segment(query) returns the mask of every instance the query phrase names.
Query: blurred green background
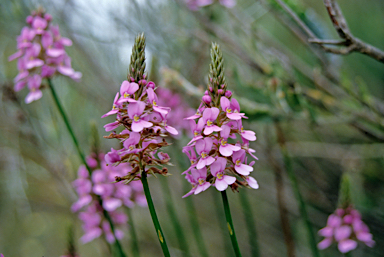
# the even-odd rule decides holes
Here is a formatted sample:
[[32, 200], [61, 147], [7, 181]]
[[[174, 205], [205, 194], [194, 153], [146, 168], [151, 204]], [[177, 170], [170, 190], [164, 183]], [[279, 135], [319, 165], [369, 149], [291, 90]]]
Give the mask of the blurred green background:
[[[89, 154], [91, 138], [91, 121], [97, 124], [101, 136], [106, 134], [102, 126], [113, 118], [99, 118], [110, 109], [113, 98], [126, 76], [133, 40], [138, 33], [145, 32], [147, 40], [147, 69], [151, 80], [178, 93], [192, 108], [196, 108], [206, 86], [210, 60], [209, 49], [211, 41], [221, 44], [225, 60], [228, 88], [234, 92], [242, 108], [249, 118], [244, 127], [256, 131], [258, 139], [251, 143], [259, 159], [254, 166], [253, 176], [259, 181], [259, 190], [241, 189], [239, 193], [228, 192], [234, 222], [240, 247], [244, 256], [253, 256], [239, 194], [246, 194], [249, 200], [257, 232], [261, 256], [274, 257], [287, 256], [277, 200], [277, 190], [283, 195], [294, 241], [296, 256], [311, 256], [307, 234], [285, 168], [277, 138], [276, 127], [280, 128], [286, 140], [285, 144], [306, 203], [311, 222], [316, 231], [325, 226], [327, 216], [336, 209], [340, 177], [343, 172], [348, 172], [352, 179], [354, 203], [372, 232], [376, 245], [373, 249], [360, 244], [351, 256], [383, 256], [384, 248], [384, 143], [384, 64], [358, 53], [342, 56], [326, 54], [320, 49], [304, 42], [298, 35], [305, 35], [274, 0], [238, 0], [234, 9], [228, 9], [217, 3], [194, 12], [186, 8], [183, 1], [162, 0], [100, 1], [93, 0], [41, 1], [0, 0], [0, 132], [0, 252], [6, 257], [60, 256], [66, 252], [68, 228], [74, 224], [76, 245], [80, 256], [108, 256], [108, 248], [101, 238], [84, 245], [77, 240], [83, 233], [80, 222], [69, 208], [77, 197], [71, 183], [76, 177], [80, 161], [70, 138], [47, 90], [41, 100], [25, 105], [26, 90], [14, 94], [12, 81], [17, 73], [16, 62], [8, 62], [8, 57], [16, 51], [16, 39], [25, 23], [25, 17], [40, 5], [53, 16], [53, 23], [59, 25], [62, 35], [73, 39], [74, 45], [67, 48], [74, 69], [84, 74], [79, 84], [67, 78], [58, 77], [53, 81], [85, 152]], [[167, 196], [161, 188], [161, 180], [166, 180], [188, 241], [192, 256], [199, 256], [186, 209], [185, 200], [180, 197], [188, 191], [184, 177], [180, 175], [188, 160], [181, 152], [181, 147], [189, 141], [185, 135], [168, 150], [175, 166], [168, 169], [173, 176], [148, 179], [161, 225], [173, 256], [184, 256], [178, 245], [165, 202]], [[205, 192], [193, 197], [204, 239], [210, 256], [233, 256], [225, 224], [221, 200], [217, 191], [211, 188]], [[384, 1], [339, 0], [339, 4], [354, 35], [379, 48], [384, 50]], [[338, 39], [321, 0], [285, 0], [288, 5], [321, 39]], [[148, 210], [138, 207], [132, 210], [142, 256], [162, 256]], [[342, 256], [334, 245], [321, 252], [322, 256]], [[117, 141], [101, 139], [102, 146], [105, 151], [117, 146]], [[129, 234], [126, 230], [122, 244], [130, 256]]]

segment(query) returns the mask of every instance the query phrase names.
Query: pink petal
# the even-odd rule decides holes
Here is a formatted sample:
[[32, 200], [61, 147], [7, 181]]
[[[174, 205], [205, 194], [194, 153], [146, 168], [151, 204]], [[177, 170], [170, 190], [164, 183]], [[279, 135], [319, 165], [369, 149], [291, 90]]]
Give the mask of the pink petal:
[[103, 202], [103, 208], [108, 211], [113, 211], [115, 210], [122, 205], [122, 201], [119, 199], [114, 198], [110, 198], [108, 199], [104, 199]]
[[340, 241], [347, 238], [351, 235], [352, 231], [351, 227], [346, 225], [343, 226], [335, 228], [334, 233], [334, 237], [336, 241]]
[[165, 128], [170, 134], [174, 135], [178, 135], [178, 131], [173, 127], [169, 126], [166, 126]]
[[349, 239], [347, 239], [338, 243], [338, 248], [341, 253], [346, 253], [356, 248], [357, 246], [357, 242], [353, 240]]
[[96, 238], [100, 237], [102, 233], [102, 229], [98, 227], [95, 227], [88, 231], [79, 239], [82, 241], [83, 245], [84, 244], [89, 242]]
[[222, 146], [224, 145], [220, 145], [219, 150], [220, 154], [222, 154], [222, 155], [227, 157], [232, 155], [233, 151], [232, 150], [229, 146], [230, 145]]
[[42, 96], [43, 95], [41, 90], [35, 90], [37, 91], [32, 91], [27, 95], [25, 99], [25, 103], [28, 104], [41, 98]]
[[318, 243], [317, 248], [318, 246], [318, 249], [322, 250], [328, 248], [332, 243], [332, 238], [325, 238], [325, 239]]
[[236, 178], [232, 176], [224, 175], [223, 178], [224, 181], [229, 185], [233, 184], [236, 180]]
[[228, 186], [228, 184], [222, 179], [216, 179], [215, 184], [214, 184], [217, 189], [217, 190], [222, 191], [226, 190]]
[[253, 167], [243, 164], [239, 164], [241, 165], [235, 165], [235, 168], [236, 172], [240, 174], [245, 176], [249, 175], [252, 170], [253, 172]]
[[256, 179], [255, 179], [252, 177], [247, 177], [246, 180], [247, 181], [249, 186], [254, 189], [258, 189], [259, 187], [258, 183], [257, 183]]
[[332, 237], [333, 235], [333, 228], [331, 227], [324, 227], [324, 228], [319, 230], [318, 233], [320, 236], [327, 237]]

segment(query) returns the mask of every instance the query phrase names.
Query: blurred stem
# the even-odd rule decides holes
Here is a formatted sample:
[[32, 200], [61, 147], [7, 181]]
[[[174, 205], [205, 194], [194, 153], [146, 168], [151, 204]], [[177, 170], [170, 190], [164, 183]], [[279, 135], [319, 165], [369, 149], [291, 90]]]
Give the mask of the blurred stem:
[[164, 198], [165, 200], [168, 213], [171, 220], [172, 225], [175, 231], [180, 249], [183, 251], [183, 256], [190, 257], [188, 245], [186, 241], [185, 235], [180, 224], [180, 222], [176, 213], [174, 204], [173, 202], [169, 185], [167, 178], [164, 179], [160, 179], [161, 184], [163, 192], [164, 192]]
[[154, 226], [155, 227], [158, 238], [165, 257], [170, 257], [170, 255], [164, 236], [160, 226], [152, 199], [149, 188], [147, 180], [147, 175], [143, 168], [142, 164], [140, 163], [139, 162], [142, 176], [141, 179], [143, 186], [145, 195], [147, 200], [148, 206]]
[[292, 185], [294, 193], [297, 199], [299, 206], [300, 213], [305, 223], [307, 230], [309, 241], [310, 247], [312, 251], [312, 255], [315, 257], [320, 257], [319, 250], [318, 250], [314, 234], [313, 229], [308, 216], [305, 203], [301, 194], [297, 180], [294, 172], [292, 166], [291, 160], [288, 155], [288, 150], [287, 150], [285, 137], [282, 129], [279, 123], [276, 120], [274, 123], [281, 152], [282, 153], [286, 169]]
[[269, 134], [270, 128], [268, 125], [266, 128], [267, 140], [267, 144], [266, 153], [268, 157], [268, 160], [271, 164], [275, 174], [275, 179], [276, 195], [278, 206], [280, 217], [281, 224], [285, 242], [287, 249], [287, 257], [295, 257], [295, 251], [294, 242], [292, 234], [291, 227], [289, 221], [285, 198], [284, 195], [284, 186], [283, 179], [282, 175], [283, 171], [281, 167], [277, 162], [273, 156], [272, 151], [272, 143]]
[[[56, 105], [63, 119], [67, 129], [70, 134], [73, 141], [76, 147], [79, 156], [81, 160], [87, 169], [90, 176], [91, 176], [92, 172], [91, 168], [89, 167], [87, 163], [84, 155], [80, 147], [77, 139], [74, 133], [66, 114], [61, 104], [54, 88], [52, 82], [50, 78], [47, 78], [48, 84], [50, 89]], [[103, 209], [103, 213], [105, 217], [109, 223], [111, 228], [111, 230], [115, 238], [115, 244], [120, 256], [122, 257], [126, 256], [122, 249], [120, 243], [116, 237], [113, 223], [111, 218], [108, 212]], [[102, 206], [102, 200], [99, 195], [98, 197], [97, 195], [100, 206]]]
[[[189, 221], [191, 225], [194, 237], [195, 237], [196, 243], [198, 247], [199, 252], [202, 257], [209, 257], [209, 255], [206, 247], [204, 241], [200, 226], [198, 219], [198, 215], [195, 208], [192, 197], [188, 197], [184, 198], [186, 205]], [[175, 150], [177, 151], [174, 151], [177, 158], [176, 158], [180, 167], [182, 170], [186, 170], [187, 168], [184, 161], [186, 157], [181, 154], [180, 150]], [[184, 188], [184, 192], [186, 192], [190, 190], [190, 184], [188, 183], [184, 180], [183, 182]], [[183, 148], [179, 145], [178, 144], [178, 140], [174, 143], [178, 146], [174, 148], [176, 149], [180, 149]]]
[[256, 230], [256, 225], [253, 218], [254, 217], [252, 211], [250, 203], [246, 192], [242, 192], [240, 195], [240, 200], [243, 210], [244, 216], [248, 232], [249, 242], [250, 247], [251, 245], [251, 256], [255, 257], [259, 257], [260, 255], [258, 242], [258, 238]]
[[128, 223], [130, 227], [131, 239], [132, 243], [131, 248], [132, 248], [133, 256], [140, 256], [139, 246], [137, 237], [135, 229], [133, 220], [133, 216], [130, 208], [126, 208], [127, 213], [129, 218]]
[[235, 252], [236, 257], [241, 257], [241, 255], [236, 236], [234, 228], [230, 211], [230, 209], [226, 192], [226, 190], [222, 191], [221, 192], [224, 208], [225, 214], [227, 222], [227, 224], [231, 240], [233, 248]]

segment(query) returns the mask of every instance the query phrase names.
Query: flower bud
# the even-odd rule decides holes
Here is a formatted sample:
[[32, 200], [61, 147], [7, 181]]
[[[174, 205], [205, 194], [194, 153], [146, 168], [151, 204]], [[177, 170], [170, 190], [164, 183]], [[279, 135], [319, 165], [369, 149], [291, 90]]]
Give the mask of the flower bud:
[[210, 85], [209, 90], [211, 92], [213, 92], [213, 89]]
[[204, 95], [209, 95], [209, 93], [207, 89], [204, 93]]
[[155, 84], [154, 82], [150, 81], [149, 83], [148, 81], [147, 87], [153, 89], [154, 89], [156, 85]]
[[220, 86], [223, 90], [225, 88], [225, 84], [221, 84]]
[[229, 90], [228, 89], [225, 93], [225, 96], [228, 98], [232, 96], [232, 92]]
[[202, 99], [206, 104], [210, 104], [211, 102], [212, 101], [210, 96], [208, 95], [204, 95], [202, 98]]
[[219, 89], [218, 92], [219, 95], [223, 95], [224, 92], [223, 89]]
[[52, 20], [52, 16], [51, 15], [47, 13], [47, 14], [44, 15], [45, 20], [49, 22]]
[[26, 21], [28, 24], [32, 24], [33, 20], [33, 17], [31, 16], [27, 16]]

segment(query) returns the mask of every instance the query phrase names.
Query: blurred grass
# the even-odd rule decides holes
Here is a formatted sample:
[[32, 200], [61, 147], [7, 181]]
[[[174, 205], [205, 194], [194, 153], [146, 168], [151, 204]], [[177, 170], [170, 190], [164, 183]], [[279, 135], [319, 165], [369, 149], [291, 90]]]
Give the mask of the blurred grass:
[[[0, 250], [6, 256], [59, 256], [66, 251], [68, 226], [75, 224], [75, 240], [82, 235], [81, 224], [69, 208], [76, 196], [70, 184], [75, 179], [79, 161], [64, 125], [55, 109], [49, 92], [45, 91], [42, 99], [29, 105], [24, 104], [25, 90], [15, 95], [8, 91], [17, 72], [15, 62], [8, 63], [7, 57], [16, 51], [15, 41], [30, 10], [42, 4], [54, 18], [54, 23], [59, 24], [62, 34], [74, 40], [74, 46], [67, 48], [74, 68], [83, 72], [82, 83], [77, 83], [65, 78], [56, 78], [54, 82], [83, 149], [88, 153], [90, 148], [90, 122], [95, 121], [101, 135], [105, 134], [102, 126], [113, 118], [99, 119], [101, 115], [110, 109], [113, 97], [126, 76], [131, 46], [135, 35], [143, 30], [147, 34], [148, 67], [153, 57], [157, 57], [158, 83], [177, 90], [191, 106], [197, 107], [198, 99], [191, 97], [184, 89], [186, 84], [199, 88], [203, 92], [207, 80], [210, 41], [218, 42], [223, 48], [229, 88], [241, 99], [240, 104], [249, 117], [245, 127], [255, 130], [259, 139], [250, 145], [257, 150], [258, 161], [253, 174], [261, 185], [259, 190], [239, 190], [249, 197], [257, 228], [261, 256], [287, 256], [277, 206], [273, 168], [266, 155], [266, 130], [273, 118], [277, 118], [286, 134], [288, 151], [309, 211], [309, 215], [315, 229], [323, 228], [327, 217], [336, 207], [339, 181], [342, 171], [351, 172], [356, 207], [360, 210], [377, 243], [373, 249], [361, 246], [351, 256], [381, 256], [384, 249], [384, 241], [383, 155], [379, 154], [384, 145], [379, 140], [368, 137], [351, 126], [351, 122], [362, 122], [380, 136], [384, 134], [382, 129], [360, 116], [361, 112], [375, 120], [378, 116], [345, 93], [333, 98], [321, 88], [321, 76], [326, 77], [324, 68], [309, 48], [294, 36], [273, 14], [273, 9], [263, 1], [239, 0], [234, 10], [228, 10], [217, 4], [205, 8], [198, 13], [215, 26], [223, 29], [224, 37], [216, 29], [213, 34], [190, 12], [175, 1], [135, 1], [98, 4], [94, 1], [12, 1], [0, 0], [0, 83], [2, 86], [0, 108]], [[365, 83], [370, 94], [382, 102], [384, 97], [383, 83], [384, 65], [363, 55], [355, 53], [348, 56], [325, 55], [331, 69], [341, 78], [337, 83], [322, 83], [337, 91], [341, 85], [349, 84], [356, 93], [359, 79]], [[170, 222], [159, 180], [168, 180], [179, 218], [187, 236], [192, 256], [198, 256], [198, 249], [193, 239], [184, 200], [180, 198], [185, 193], [180, 168], [176, 166], [169, 169], [172, 176], [149, 179], [155, 204], [172, 256], [182, 256]], [[340, 5], [353, 33], [368, 42], [384, 50], [384, 34], [381, 29], [384, 19], [384, 3], [379, 0], [364, 2], [356, 0], [342, 0]], [[225, 249], [221, 237], [221, 228], [210, 191], [193, 197], [204, 237], [210, 256], [225, 256]], [[310, 256], [304, 225], [299, 216], [297, 204], [285, 173], [283, 178], [288, 210], [294, 238], [297, 256]], [[292, 1], [300, 17], [314, 22], [314, 12], [319, 22], [312, 24], [321, 31], [324, 38], [337, 38], [321, 0]], [[132, 209], [142, 256], [160, 256], [160, 250], [146, 209]], [[243, 256], [252, 256], [238, 194], [228, 192], [235, 228]], [[86, 245], [76, 242], [80, 256], [107, 256], [108, 249], [100, 238]], [[248, 65], [235, 49], [240, 49], [247, 57], [269, 69], [269, 73], [264, 76]], [[273, 146], [271, 150], [279, 165], [284, 165], [272, 132]], [[334, 246], [322, 252], [322, 256], [340, 256]], [[100, 140], [105, 151], [117, 143], [112, 140]], [[130, 253], [129, 232], [123, 241], [126, 252]]]

